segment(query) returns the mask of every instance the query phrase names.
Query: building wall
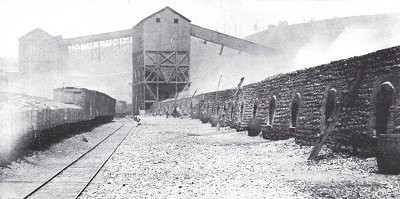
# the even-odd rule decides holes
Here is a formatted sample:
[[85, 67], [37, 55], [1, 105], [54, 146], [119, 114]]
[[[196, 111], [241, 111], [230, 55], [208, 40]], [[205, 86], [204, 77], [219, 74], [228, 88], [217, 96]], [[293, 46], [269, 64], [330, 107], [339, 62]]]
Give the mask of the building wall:
[[[171, 11], [167, 9], [165, 11], [158, 13], [143, 21], [143, 27], [144, 49], [148, 51], [190, 51], [190, 22], [187, 21]], [[156, 18], [160, 18], [160, 22], [156, 22]], [[178, 23], [174, 23], [174, 19], [178, 19]]]
[[133, 27], [132, 42], [132, 65], [133, 69], [132, 84], [132, 100], [133, 114], [135, 114], [139, 113], [138, 107], [139, 108], [144, 106], [143, 97], [143, 85], [138, 84], [144, 80], [143, 73], [143, 68], [144, 64], [143, 59], [143, 52], [144, 54], [143, 48], [144, 44], [143, 43], [143, 23], [140, 23]]
[[[244, 105], [243, 122], [246, 124], [252, 116], [254, 104], [258, 104], [258, 110], [256, 117], [261, 119], [264, 125], [268, 125], [270, 99], [274, 96], [276, 97], [276, 107], [271, 130], [267, 133], [270, 139], [283, 139], [291, 137], [295, 137], [297, 143], [305, 145], [313, 145], [325, 124], [326, 101], [328, 90], [332, 88], [336, 89], [338, 100], [341, 104], [339, 119], [335, 129], [328, 139], [327, 144], [335, 149], [347, 151], [357, 147], [362, 153], [371, 154], [374, 144], [372, 137], [375, 130], [376, 112], [375, 108], [376, 96], [383, 82], [390, 81], [395, 89], [395, 103], [390, 106], [388, 128], [387, 133], [397, 133], [396, 128], [400, 126], [400, 114], [399, 110], [400, 92], [400, 77], [400, 47], [394, 47], [365, 55], [337, 61], [315, 67], [278, 75], [271, 77], [257, 83], [250, 84], [242, 87], [235, 101], [234, 89], [220, 91], [215, 102], [215, 92], [207, 93], [195, 96], [193, 100], [195, 107], [200, 107], [206, 104], [222, 106], [228, 104], [226, 115], [230, 120], [231, 105], [234, 107], [233, 121], [238, 121], [241, 103]], [[301, 95], [297, 124], [293, 133], [290, 129], [291, 123], [291, 105], [297, 92]], [[174, 100], [154, 103], [150, 111], [161, 113], [165, 112], [165, 107], [173, 108]], [[183, 107], [188, 98], [177, 100], [177, 106]], [[182, 110], [188, 112], [191, 110]]]
[[63, 45], [63, 41], [61, 37], [57, 37], [47, 36], [46, 34], [39, 31], [34, 31], [33, 33], [19, 40], [19, 73], [34, 73], [38, 74], [49, 73], [61, 73], [65, 72], [66, 63], [68, 51], [67, 47]]

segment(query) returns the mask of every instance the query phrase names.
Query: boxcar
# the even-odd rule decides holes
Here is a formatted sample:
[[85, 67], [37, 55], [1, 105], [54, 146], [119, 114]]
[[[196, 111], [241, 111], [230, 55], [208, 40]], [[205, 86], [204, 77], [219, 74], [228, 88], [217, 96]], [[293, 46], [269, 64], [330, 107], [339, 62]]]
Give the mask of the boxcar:
[[129, 112], [128, 108], [127, 103], [126, 101], [117, 101], [116, 104], [116, 116], [119, 117], [123, 117], [127, 115], [128, 115], [128, 110]]
[[115, 115], [115, 110], [116, 100], [105, 94], [100, 92], [84, 88], [68, 87], [60, 88], [54, 89], [54, 100], [57, 101], [68, 104], [73, 104], [82, 107], [84, 112], [84, 116], [85, 120], [112, 120]]

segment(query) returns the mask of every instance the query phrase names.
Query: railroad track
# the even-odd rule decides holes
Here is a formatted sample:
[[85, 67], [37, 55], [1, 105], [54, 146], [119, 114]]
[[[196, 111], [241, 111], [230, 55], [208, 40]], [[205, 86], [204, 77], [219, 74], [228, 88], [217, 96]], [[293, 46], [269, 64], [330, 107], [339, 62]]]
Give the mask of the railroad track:
[[[113, 132], [75, 160], [66, 166], [23, 198], [41, 198], [39, 199], [48, 198], [78, 198], [89, 185], [116, 151], [130, 133], [135, 126], [123, 124]], [[129, 120], [129, 122], [133, 122]]]

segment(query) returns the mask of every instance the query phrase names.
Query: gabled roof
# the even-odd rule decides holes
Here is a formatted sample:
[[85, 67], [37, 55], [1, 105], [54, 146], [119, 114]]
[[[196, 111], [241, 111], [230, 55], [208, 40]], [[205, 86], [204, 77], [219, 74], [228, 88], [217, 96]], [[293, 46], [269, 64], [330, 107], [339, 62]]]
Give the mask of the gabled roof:
[[39, 28], [37, 28], [20, 37], [19, 40], [26, 38], [28, 36], [35, 34], [40, 34], [50, 38], [54, 37], [53, 36]]
[[189, 22], [191, 22], [191, 20], [190, 20], [176, 11], [171, 8], [167, 6], [167, 7], [164, 8], [149, 16], [145, 18], [138, 23], [139, 24], [148, 19], [152, 17], [153, 17], [153, 16], [165, 11], [165, 10], [169, 10], [174, 13], [176, 14], [185, 20]]

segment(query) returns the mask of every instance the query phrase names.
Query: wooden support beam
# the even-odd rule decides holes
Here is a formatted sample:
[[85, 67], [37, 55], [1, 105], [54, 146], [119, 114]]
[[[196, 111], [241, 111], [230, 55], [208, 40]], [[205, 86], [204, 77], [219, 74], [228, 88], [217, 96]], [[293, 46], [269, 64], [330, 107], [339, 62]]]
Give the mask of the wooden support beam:
[[[157, 82], [156, 89], [156, 93], [157, 91], [156, 96], [157, 97], [156, 101], [159, 101], [159, 85]], [[157, 74], [157, 76], [158, 76], [158, 75]]]
[[191, 36], [193, 36], [204, 40], [210, 42], [218, 44], [223, 45], [230, 48], [240, 50], [247, 53], [255, 55], [272, 55], [278, 53], [275, 49], [259, 44], [242, 39], [235, 37], [222, 33], [214, 31], [198, 26], [191, 24]]
[[217, 97], [218, 91], [222, 77], [222, 76], [221, 74], [219, 80], [218, 84], [215, 95], [215, 100], [213, 101], [217, 102]]
[[192, 101], [194, 97], [197, 92], [197, 91], [196, 89], [191, 98]]
[[72, 38], [63, 39], [66, 44], [67, 45], [71, 45], [89, 43], [94, 42], [103, 41], [111, 39], [117, 39], [125, 37], [131, 37], [133, 33], [133, 30], [131, 29], [126, 29], [128, 30], [124, 30], [111, 32], [99, 34], [84, 36]]
[[232, 97], [234, 97], [236, 100], [237, 95], [238, 96], [240, 88], [244, 80], [244, 78], [243, 76], [240, 80], [240, 81], [235, 91], [235, 92]]
[[318, 155], [318, 154], [322, 148], [323, 145], [327, 139], [330, 133], [333, 131], [338, 120], [339, 113], [340, 107], [341, 109], [340, 103], [336, 103], [336, 107], [330, 118], [327, 121], [328, 124], [325, 125], [312, 150], [308, 159], [309, 160], [315, 160]]
[[101, 48], [101, 44], [99, 40], [98, 45], [98, 57], [99, 61], [101, 58], [101, 54], [100, 50]]

